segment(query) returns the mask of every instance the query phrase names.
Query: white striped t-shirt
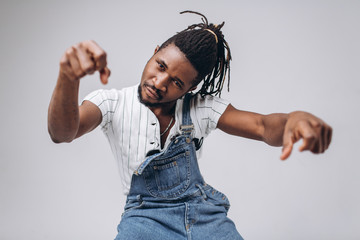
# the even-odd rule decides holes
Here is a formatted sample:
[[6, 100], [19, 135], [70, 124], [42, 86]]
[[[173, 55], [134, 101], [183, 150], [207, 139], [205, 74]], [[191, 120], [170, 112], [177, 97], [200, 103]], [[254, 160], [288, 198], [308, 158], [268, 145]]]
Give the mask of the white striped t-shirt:
[[[127, 195], [130, 189], [131, 180], [133, 173], [145, 159], [146, 154], [152, 150], [161, 150], [161, 142], [159, 125], [159, 121], [151, 110], [147, 107], [139, 102], [137, 89], [138, 85], [126, 88], [119, 90], [114, 89], [108, 90], [96, 90], [85, 97], [84, 100], [89, 100], [98, 106], [102, 113], [102, 121], [100, 125], [109, 142], [117, 164], [123, 186], [124, 194]], [[193, 137], [200, 139], [207, 136], [210, 132], [216, 128], [218, 120], [229, 104], [227, 101], [217, 97], [209, 96], [202, 98], [198, 94], [191, 100], [190, 115], [194, 126]], [[166, 148], [173, 136], [181, 133], [180, 128], [182, 117], [182, 113], [183, 99], [179, 99], [176, 104], [175, 117], [175, 122], [168, 135], [164, 148]], [[197, 153], [199, 159], [201, 149]]]

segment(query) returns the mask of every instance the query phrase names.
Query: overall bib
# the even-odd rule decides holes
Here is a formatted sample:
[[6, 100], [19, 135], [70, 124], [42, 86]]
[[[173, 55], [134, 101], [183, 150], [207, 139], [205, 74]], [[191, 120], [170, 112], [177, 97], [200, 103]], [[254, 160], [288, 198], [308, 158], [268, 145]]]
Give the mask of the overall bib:
[[191, 135], [193, 127], [190, 115], [190, 104], [191, 94], [186, 94], [184, 101], [181, 134], [173, 138], [167, 149], [161, 152], [149, 156], [139, 167], [132, 177], [131, 185], [122, 217], [118, 228], [118, 234], [114, 240], [229, 240], [239, 240], [243, 239], [237, 231], [234, 224], [226, 215], [230, 205], [227, 197], [204, 182], [198, 166], [195, 145]]

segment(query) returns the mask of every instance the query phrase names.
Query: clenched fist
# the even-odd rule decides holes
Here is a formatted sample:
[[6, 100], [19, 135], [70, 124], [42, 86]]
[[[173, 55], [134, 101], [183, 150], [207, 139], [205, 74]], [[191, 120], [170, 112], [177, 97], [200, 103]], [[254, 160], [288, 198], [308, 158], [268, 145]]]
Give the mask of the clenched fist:
[[72, 81], [76, 81], [88, 74], [92, 74], [96, 71], [99, 71], [100, 75], [101, 82], [105, 85], [108, 81], [108, 77], [110, 76], [110, 71], [107, 67], [106, 54], [104, 50], [96, 43], [90, 40], [81, 42], [73, 46], [66, 50], [60, 61], [60, 70], [59, 77], [62, 79], [67, 79]]

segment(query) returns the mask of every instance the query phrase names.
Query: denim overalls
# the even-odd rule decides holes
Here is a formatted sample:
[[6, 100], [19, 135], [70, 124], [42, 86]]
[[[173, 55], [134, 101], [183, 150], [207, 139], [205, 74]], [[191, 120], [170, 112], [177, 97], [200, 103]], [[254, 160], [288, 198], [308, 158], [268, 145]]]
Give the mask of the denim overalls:
[[238, 240], [242, 238], [237, 231], [233, 222], [227, 216], [227, 212], [230, 206], [227, 197], [204, 182], [198, 166], [195, 147], [191, 134], [193, 127], [190, 115], [190, 103], [191, 95], [187, 94], [184, 99], [181, 130], [182, 134], [174, 137], [166, 150], [149, 156], [139, 167], [132, 177], [131, 185], [121, 222], [118, 226], [118, 234], [115, 240], [205, 240]]

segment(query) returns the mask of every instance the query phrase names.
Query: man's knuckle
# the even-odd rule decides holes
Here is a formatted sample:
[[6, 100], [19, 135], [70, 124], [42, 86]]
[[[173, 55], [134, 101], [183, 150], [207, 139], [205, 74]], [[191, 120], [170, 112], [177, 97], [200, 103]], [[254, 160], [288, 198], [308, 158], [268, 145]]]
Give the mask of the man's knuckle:
[[77, 50], [82, 48], [82, 44], [80, 43], [78, 43], [74, 45], [73, 48], [73, 49]]
[[312, 133], [308, 133], [310, 134], [306, 134], [304, 137], [305, 139], [309, 141], [313, 141], [317, 139], [316, 135]]
[[68, 62], [67, 59], [68, 58], [63, 57], [65, 58], [61, 58], [60, 62], [60, 66], [62, 67], [66, 67]]
[[94, 55], [94, 59], [98, 61], [105, 61], [106, 59], [106, 55], [105, 51], [102, 50], [100, 51]]
[[85, 40], [81, 42], [82, 46], [86, 46], [92, 43], [92, 41], [90, 40]]
[[74, 49], [71, 47], [72, 48], [68, 48], [65, 52], [66, 56], [68, 56], [68, 57], [72, 55], [74, 53]]
[[318, 128], [323, 127], [323, 126], [322, 122], [318, 121], [319, 120], [314, 120], [313, 122], [312, 120], [312, 125], [314, 128]]

